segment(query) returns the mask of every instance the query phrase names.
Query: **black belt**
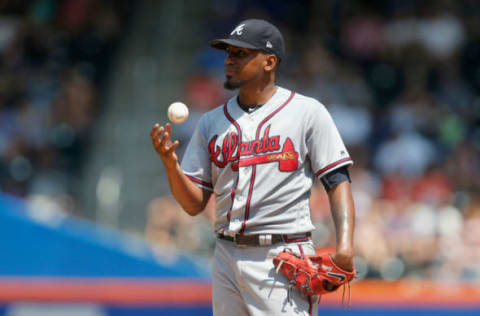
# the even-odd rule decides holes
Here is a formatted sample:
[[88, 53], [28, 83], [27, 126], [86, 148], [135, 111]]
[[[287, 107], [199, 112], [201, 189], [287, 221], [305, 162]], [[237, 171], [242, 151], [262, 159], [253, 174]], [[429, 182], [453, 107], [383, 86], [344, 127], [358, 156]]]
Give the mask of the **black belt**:
[[266, 246], [281, 242], [288, 243], [301, 242], [308, 241], [311, 236], [310, 232], [305, 233], [297, 234], [267, 234], [247, 235], [243, 235], [237, 234], [233, 237], [225, 235], [218, 233], [217, 238], [233, 242], [238, 246]]

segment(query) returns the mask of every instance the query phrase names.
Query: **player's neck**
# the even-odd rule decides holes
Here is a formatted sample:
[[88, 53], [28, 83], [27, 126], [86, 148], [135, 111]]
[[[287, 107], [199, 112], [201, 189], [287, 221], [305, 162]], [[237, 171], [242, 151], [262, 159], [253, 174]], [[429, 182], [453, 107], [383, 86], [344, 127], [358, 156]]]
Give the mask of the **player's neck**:
[[239, 89], [239, 93], [238, 98], [240, 103], [245, 106], [256, 106], [260, 104], [265, 104], [273, 95], [276, 92], [277, 88], [274, 82], [272, 81], [265, 85], [261, 85], [243, 86]]

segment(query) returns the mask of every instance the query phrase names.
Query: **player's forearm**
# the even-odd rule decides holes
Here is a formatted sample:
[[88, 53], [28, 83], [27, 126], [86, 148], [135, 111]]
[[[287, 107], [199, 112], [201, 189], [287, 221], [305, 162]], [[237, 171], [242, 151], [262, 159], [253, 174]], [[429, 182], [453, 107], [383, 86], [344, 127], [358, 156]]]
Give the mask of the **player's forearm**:
[[200, 213], [205, 208], [208, 198], [204, 190], [192, 183], [186, 176], [181, 169], [178, 163], [171, 166], [165, 166], [171, 192], [174, 197], [182, 207], [189, 215], [194, 216]]
[[354, 252], [353, 243], [355, 217], [354, 203], [352, 196], [349, 182], [345, 181], [332, 188], [328, 193], [331, 207], [331, 211], [336, 230], [336, 243], [337, 253], [353, 259]]

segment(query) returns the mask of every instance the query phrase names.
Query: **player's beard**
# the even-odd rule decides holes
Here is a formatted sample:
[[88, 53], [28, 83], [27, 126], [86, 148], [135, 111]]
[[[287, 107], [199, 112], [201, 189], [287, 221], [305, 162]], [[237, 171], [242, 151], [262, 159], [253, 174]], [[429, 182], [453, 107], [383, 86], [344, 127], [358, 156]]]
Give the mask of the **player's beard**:
[[244, 81], [238, 80], [236, 80], [228, 76], [224, 84], [225, 89], [230, 90], [234, 90], [240, 88], [244, 83]]

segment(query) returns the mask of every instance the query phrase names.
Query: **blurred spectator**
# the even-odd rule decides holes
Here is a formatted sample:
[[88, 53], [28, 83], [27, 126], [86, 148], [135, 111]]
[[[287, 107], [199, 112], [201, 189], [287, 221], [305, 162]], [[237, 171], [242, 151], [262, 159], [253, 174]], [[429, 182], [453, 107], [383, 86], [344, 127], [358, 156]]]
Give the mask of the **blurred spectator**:
[[367, 12], [362, 12], [362, 14], [349, 19], [342, 27], [341, 41], [343, 42], [343, 49], [352, 59], [363, 61], [373, 59], [378, 56], [385, 46], [384, 29], [384, 25], [379, 17]]
[[4, 1], [0, 5], [0, 190], [30, 199], [34, 203], [40, 203], [36, 209], [60, 209], [82, 215], [75, 197], [78, 179], [81, 173], [84, 154], [88, 148], [90, 130], [99, 112], [97, 97], [108, 69], [108, 62], [112, 56], [114, 47], [127, 15], [124, 10], [129, 1], [110, 2], [95, 0], [67, 1], [47, 0], [32, 1]]
[[408, 46], [419, 44], [434, 58], [443, 59], [447, 59], [458, 52], [465, 40], [465, 31], [461, 21], [446, 8], [441, 5], [425, 3], [425, 6], [419, 5], [417, 9], [421, 9], [422, 13], [419, 17], [415, 12], [415, 8], [404, 8], [394, 12], [393, 19], [386, 24], [386, 42], [395, 49], [408, 49]]
[[465, 38], [465, 35], [463, 26], [456, 16], [446, 12], [439, 6], [432, 5], [428, 13], [418, 22], [417, 33], [419, 40], [429, 53], [435, 58], [444, 59], [451, 57], [456, 53], [463, 43]]
[[437, 155], [434, 145], [427, 139], [420, 134], [415, 132], [409, 132], [407, 133], [398, 133], [384, 143], [380, 145], [374, 161], [377, 169], [383, 176], [389, 176], [395, 173], [400, 173], [404, 175], [412, 177], [417, 176], [422, 176], [427, 167], [434, 162]]
[[353, 146], [365, 143], [369, 138], [372, 128], [372, 119], [367, 108], [358, 106], [348, 106], [340, 104], [333, 104], [328, 108], [332, 118], [337, 122], [337, 127], [346, 146]]
[[452, 198], [452, 183], [447, 177], [444, 171], [440, 168], [438, 166], [432, 165], [430, 169], [426, 171], [424, 176], [415, 181], [412, 186], [412, 191], [411, 200], [417, 202], [423, 202], [435, 207], [441, 206], [451, 202]]
[[213, 250], [215, 238], [211, 231], [211, 224], [210, 219], [212, 207], [210, 204], [205, 211], [205, 216], [200, 216], [193, 218], [184, 212], [176, 201], [170, 197], [155, 198], [150, 202], [147, 208], [147, 222], [145, 232], [145, 238], [151, 243], [154, 250], [160, 257], [168, 253], [173, 254], [180, 251], [196, 253], [202, 255], [210, 254]]

